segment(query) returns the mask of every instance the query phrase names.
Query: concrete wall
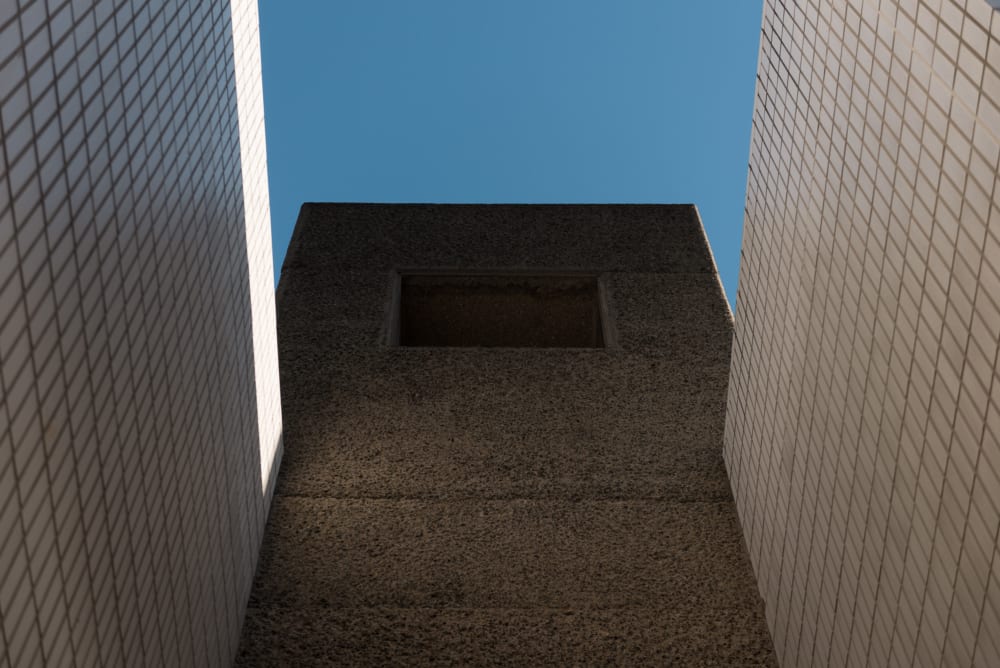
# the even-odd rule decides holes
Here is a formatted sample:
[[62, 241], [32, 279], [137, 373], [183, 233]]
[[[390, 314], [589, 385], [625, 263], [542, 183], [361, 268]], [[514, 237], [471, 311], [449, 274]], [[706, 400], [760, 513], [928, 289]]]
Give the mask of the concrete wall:
[[983, 0], [851, 0], [765, 0], [725, 447], [725, 458], [778, 654], [783, 665], [1000, 665], [1000, 559], [995, 559], [1000, 518], [1000, 384], [997, 380], [997, 351], [1000, 332], [1000, 191], [996, 190], [1000, 139], [1000, 19]]
[[253, 0], [162, 1], [127, 0], [5, 0], [0, 21], [0, 385], [0, 665], [227, 665], [235, 652], [266, 515], [268, 486], [281, 435], [256, 10]]

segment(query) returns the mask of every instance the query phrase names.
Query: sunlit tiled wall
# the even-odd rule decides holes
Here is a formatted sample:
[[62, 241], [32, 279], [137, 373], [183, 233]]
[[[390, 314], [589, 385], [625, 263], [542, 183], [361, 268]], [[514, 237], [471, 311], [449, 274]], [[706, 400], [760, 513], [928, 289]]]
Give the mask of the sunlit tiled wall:
[[245, 217], [247, 252], [250, 271], [250, 291], [256, 382], [256, 396], [262, 489], [269, 507], [281, 454], [282, 426], [276, 338], [275, 290], [266, 159], [265, 131], [257, 0], [231, 0], [233, 19], [233, 32], [242, 171], [243, 210]]
[[982, 0], [852, 0], [765, 0], [726, 436], [725, 457], [778, 654], [784, 666], [836, 665], [1000, 666], [1000, 558], [996, 558], [1000, 505], [1000, 382], [995, 382], [1000, 321], [1000, 191], [996, 190], [1000, 133], [1000, 17]]
[[267, 204], [255, 2], [248, 0], [79, 0], [3, 0], [0, 16], [0, 441], [0, 666], [53, 666], [228, 665], [235, 651], [266, 513], [266, 492], [280, 436]]

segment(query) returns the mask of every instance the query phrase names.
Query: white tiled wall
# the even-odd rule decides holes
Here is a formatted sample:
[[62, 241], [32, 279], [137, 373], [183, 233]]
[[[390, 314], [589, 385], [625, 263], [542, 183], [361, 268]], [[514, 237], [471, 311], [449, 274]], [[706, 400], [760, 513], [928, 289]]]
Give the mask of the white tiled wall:
[[0, 666], [63, 665], [228, 665], [235, 652], [264, 522], [273, 461], [280, 453], [280, 423], [256, 9], [249, 0], [0, 0], [0, 398]]
[[996, 559], [1000, 521], [1000, 382], [996, 382], [1000, 325], [1000, 193], [996, 186], [1000, 145], [1000, 17], [982, 0], [765, 0], [725, 449], [725, 457], [777, 651], [783, 666], [840, 665], [1000, 666], [1000, 559]]
[[254, 345], [254, 367], [256, 375], [256, 401], [260, 449], [261, 485], [269, 507], [281, 454], [281, 438], [282, 430], [276, 337], [275, 290], [266, 161], [265, 129], [261, 69], [257, 0], [231, 0], [233, 19], [233, 33], [242, 171], [243, 212], [246, 219], [246, 239], [250, 273], [250, 291]]

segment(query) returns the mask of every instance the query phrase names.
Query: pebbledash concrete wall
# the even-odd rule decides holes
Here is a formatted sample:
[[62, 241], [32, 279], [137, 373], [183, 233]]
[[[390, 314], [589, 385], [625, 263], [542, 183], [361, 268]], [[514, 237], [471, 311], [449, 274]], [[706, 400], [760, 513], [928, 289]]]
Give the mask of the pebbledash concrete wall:
[[1000, 193], [996, 186], [1000, 147], [1000, 17], [982, 0], [850, 0], [765, 0], [724, 456], [778, 655], [783, 666], [832, 665], [1000, 666], [1000, 384], [996, 378], [1000, 331]]
[[[773, 666], [773, 653], [721, 456], [732, 322], [696, 208], [690, 205], [533, 205], [312, 203], [303, 205], [281, 273], [278, 306], [286, 449], [237, 666], [357, 665], [664, 666]], [[418, 268], [434, 273], [540, 275], [585, 272], [600, 276], [607, 307], [609, 348], [535, 347], [518, 347], [394, 347], [390, 314], [415, 292], [392, 305], [398, 273]], [[533, 298], [552, 305], [552, 292], [540, 288]], [[505, 280], [465, 281], [494, 289]], [[403, 322], [400, 341], [410, 338]]]
[[124, 0], [8, 0], [0, 15], [0, 398], [0, 665], [229, 665], [234, 655], [264, 526], [281, 434], [256, 3], [251, 0], [166, 1]]

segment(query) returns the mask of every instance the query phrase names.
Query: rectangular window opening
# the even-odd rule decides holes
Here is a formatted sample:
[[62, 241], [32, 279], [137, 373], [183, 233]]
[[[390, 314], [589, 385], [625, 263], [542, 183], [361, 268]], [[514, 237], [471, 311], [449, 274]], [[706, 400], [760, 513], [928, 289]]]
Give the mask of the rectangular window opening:
[[441, 272], [414, 270], [395, 273], [389, 319], [388, 345], [410, 347], [599, 348], [605, 348], [608, 340], [607, 315], [603, 286], [597, 273], [463, 272]]

